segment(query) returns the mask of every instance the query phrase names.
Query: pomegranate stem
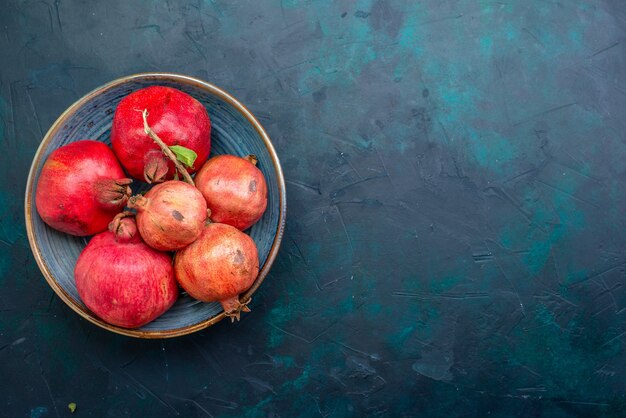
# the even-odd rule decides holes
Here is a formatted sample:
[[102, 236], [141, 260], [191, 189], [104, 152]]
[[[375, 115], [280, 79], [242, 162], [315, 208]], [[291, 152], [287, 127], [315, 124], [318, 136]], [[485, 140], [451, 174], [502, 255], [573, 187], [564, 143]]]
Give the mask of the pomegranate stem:
[[150, 127], [147, 121], [147, 117], [148, 113], [147, 108], [140, 112], [142, 113], [144, 128], [145, 133], [158, 145], [166, 156], [173, 162], [175, 166], [178, 171], [182, 176], [185, 182], [195, 187], [195, 184], [193, 180], [186, 169], [182, 165], [178, 160], [174, 154], [169, 148]]

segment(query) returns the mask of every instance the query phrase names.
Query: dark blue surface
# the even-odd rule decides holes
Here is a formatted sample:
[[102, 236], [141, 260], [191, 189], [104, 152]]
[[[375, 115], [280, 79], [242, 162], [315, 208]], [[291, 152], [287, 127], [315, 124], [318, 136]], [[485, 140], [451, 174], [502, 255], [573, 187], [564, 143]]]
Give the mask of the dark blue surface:
[[[626, 3], [606, 0], [432, 1], [283, 1], [103, 2], [4, 0], [0, 20], [1, 271], [0, 330], [3, 414], [14, 416], [66, 416], [68, 402], [77, 402], [77, 414], [95, 416], [252, 416], [623, 416], [626, 405], [626, 286], [625, 192], [626, 188], [626, 72], [625, 67]], [[222, 323], [192, 336], [164, 342], [132, 340], [103, 331], [81, 319], [54, 296], [36, 267], [24, 235], [22, 198], [28, 166], [44, 133], [61, 111], [89, 90], [112, 79], [140, 71], [172, 71], [196, 76], [229, 90], [257, 115], [276, 145], [288, 181], [289, 211], [286, 237], [275, 265], [240, 324]]]

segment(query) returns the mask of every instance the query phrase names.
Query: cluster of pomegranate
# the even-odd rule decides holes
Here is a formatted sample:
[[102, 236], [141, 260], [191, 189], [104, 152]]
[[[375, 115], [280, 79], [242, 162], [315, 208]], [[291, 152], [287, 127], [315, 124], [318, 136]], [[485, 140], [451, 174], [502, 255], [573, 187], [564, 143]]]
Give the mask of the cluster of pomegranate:
[[[41, 218], [52, 228], [76, 236], [94, 236], [79, 256], [74, 271], [76, 286], [81, 299], [93, 313], [108, 323], [127, 328], [140, 327], [160, 316], [174, 304], [179, 295], [179, 286], [192, 297], [204, 302], [219, 301], [227, 315], [234, 319], [248, 309], [238, 296], [251, 286], [259, 271], [258, 251], [254, 242], [244, 231], [260, 219], [267, 207], [267, 185], [254, 156], [219, 155], [209, 159], [211, 124], [208, 113], [202, 104], [187, 94], [171, 87], [153, 86], [136, 91], [122, 99], [115, 112], [111, 133], [112, 149], [102, 142], [91, 140], [73, 142], [53, 151], [43, 166], [36, 190], [36, 207]], [[130, 185], [132, 180], [125, 175], [156, 185], [144, 194], [132, 195]]]

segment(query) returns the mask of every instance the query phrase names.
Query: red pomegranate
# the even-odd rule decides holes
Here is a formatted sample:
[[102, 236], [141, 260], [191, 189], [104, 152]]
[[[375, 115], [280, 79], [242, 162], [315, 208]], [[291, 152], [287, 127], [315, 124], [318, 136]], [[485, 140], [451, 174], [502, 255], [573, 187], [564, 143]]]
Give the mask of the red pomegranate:
[[211, 212], [211, 221], [231, 225], [241, 230], [245, 230], [258, 221], [266, 210], [267, 204], [267, 186], [262, 173], [256, 166], [257, 158], [251, 155], [245, 158], [229, 155], [222, 155], [211, 158], [207, 161], [196, 175], [195, 180], [196, 186], [201, 192], [207, 201], [207, 205]]
[[207, 207], [206, 202], [201, 193], [194, 187], [181, 181], [174, 180], [156, 185], [143, 196], [139, 195], [131, 197], [128, 203], [128, 207], [137, 210], [136, 218], [139, 231], [144, 241], [153, 248], [163, 251], [172, 251], [180, 249], [190, 244], [200, 236], [207, 217]]
[[95, 235], [79, 257], [74, 271], [77, 290], [83, 302], [93, 313], [108, 323], [126, 328], [135, 328], [146, 324], [161, 315], [173, 305], [178, 296], [178, 292], [170, 255], [152, 249], [142, 241], [131, 213], [127, 212], [119, 215], [110, 223], [110, 231]]
[[35, 197], [36, 208], [43, 221], [53, 228], [72, 235], [83, 236], [92, 235], [106, 230], [109, 223], [124, 207], [131, 192], [129, 185], [133, 180], [125, 178], [125, 173], [110, 148], [104, 143], [91, 140], [81, 140], [61, 147], [52, 152], [44, 164], [38, 182]]
[[115, 112], [111, 132], [112, 147], [124, 167], [132, 177], [154, 183], [174, 178], [175, 169], [173, 163], [167, 159], [159, 147], [145, 132], [142, 112], [145, 108], [148, 112], [147, 120], [151, 128], [167, 146], [177, 145], [194, 151], [197, 155], [193, 168], [187, 168], [191, 174], [207, 160], [210, 150], [210, 141], [211, 123], [207, 112], [203, 105], [191, 96], [177, 89], [161, 86], [152, 86], [134, 92], [122, 99]]
[[228, 316], [238, 319], [241, 311], [248, 311], [247, 307], [239, 301], [238, 295], [248, 289], [257, 277], [259, 269], [259, 264], [257, 248], [254, 242], [248, 235], [229, 225], [217, 223], [211, 223], [206, 226], [197, 240], [185, 248], [176, 253], [174, 264], [175, 271], [178, 282], [192, 297], [205, 302], [219, 301]]

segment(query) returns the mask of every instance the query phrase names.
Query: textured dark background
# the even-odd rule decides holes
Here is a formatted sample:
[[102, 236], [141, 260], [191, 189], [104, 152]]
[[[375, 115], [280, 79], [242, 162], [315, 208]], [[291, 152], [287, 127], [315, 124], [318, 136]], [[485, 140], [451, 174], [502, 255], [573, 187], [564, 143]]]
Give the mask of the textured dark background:
[[[0, 5], [0, 377], [0, 416], [68, 416], [68, 402], [77, 403], [76, 416], [406, 416], [427, 415], [452, 416], [625, 416], [626, 241], [624, 211], [626, 183], [626, 53], [626, 3], [619, 1], [546, 0], [321, 1], [147, 1], [1, 0]], [[80, 319], [51, 292], [31, 256], [23, 222], [23, 196], [29, 164], [44, 133], [63, 109], [87, 92], [113, 78], [142, 71], [173, 71], [200, 77], [233, 93], [255, 113], [275, 143], [288, 183], [288, 223], [279, 258], [240, 324], [222, 323], [197, 334], [168, 341], [141, 341], [114, 335]]]

